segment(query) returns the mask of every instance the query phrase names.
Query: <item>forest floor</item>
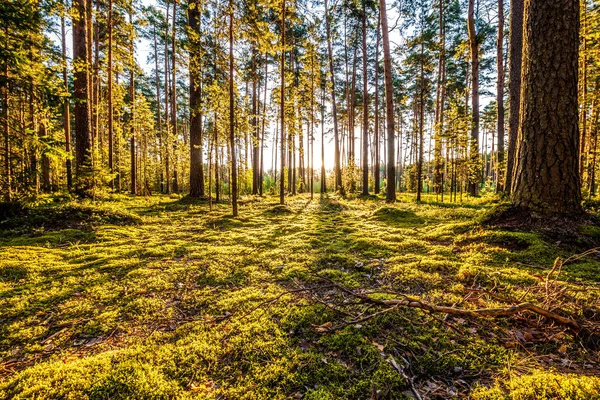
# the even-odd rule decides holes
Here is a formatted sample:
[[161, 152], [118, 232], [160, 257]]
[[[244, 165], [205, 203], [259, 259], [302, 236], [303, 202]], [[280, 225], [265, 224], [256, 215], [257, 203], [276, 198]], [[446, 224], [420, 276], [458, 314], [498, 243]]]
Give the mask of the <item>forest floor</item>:
[[[600, 226], [579, 225], [577, 235], [558, 239], [549, 231], [528, 231], [526, 227], [494, 228], [482, 223], [498, 204], [497, 198], [472, 199], [461, 204], [436, 202], [432, 195], [417, 205], [409, 194], [392, 206], [378, 198], [352, 199], [301, 195], [287, 199], [287, 207], [278, 206], [276, 198], [243, 198], [239, 218], [231, 218], [229, 204], [214, 205], [185, 198], [116, 196], [99, 202], [43, 198], [26, 210], [5, 210], [0, 233], [0, 398], [124, 399], [167, 398], [228, 399], [373, 399], [473, 397], [479, 399], [600, 398], [600, 346], [596, 329], [600, 324], [600, 257], [595, 253], [566, 262], [548, 277], [557, 257], [567, 258], [589, 249], [600, 237]], [[579, 332], [527, 311], [504, 318], [473, 318], [431, 313], [417, 308], [388, 308], [362, 301], [366, 295], [376, 299], [398, 299], [403, 294], [432, 304], [467, 309], [505, 307], [528, 301], [579, 321], [585, 328]]]

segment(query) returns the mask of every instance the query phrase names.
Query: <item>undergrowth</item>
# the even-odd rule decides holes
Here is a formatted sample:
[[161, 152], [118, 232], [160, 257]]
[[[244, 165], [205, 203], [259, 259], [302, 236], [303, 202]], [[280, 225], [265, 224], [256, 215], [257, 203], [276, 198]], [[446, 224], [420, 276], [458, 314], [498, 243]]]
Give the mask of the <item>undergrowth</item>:
[[[212, 213], [206, 200], [160, 196], [141, 198], [114, 196], [100, 202], [44, 201], [7, 211], [0, 225], [0, 386], [0, 398], [117, 399], [121, 398], [272, 399], [395, 399], [412, 397], [410, 382], [426, 399], [471, 396], [482, 399], [535, 398], [542, 391], [547, 398], [598, 398], [598, 380], [589, 376], [600, 373], [597, 348], [583, 344], [574, 333], [530, 316], [498, 320], [443, 319], [418, 310], [397, 310], [333, 332], [320, 332], [317, 327], [345, 319], [345, 315], [295, 290], [301, 285], [316, 285], [315, 273], [357, 289], [385, 279], [396, 290], [438, 304], [471, 307], [493, 307], [499, 304], [492, 296], [464, 296], [468, 288], [479, 287], [507, 297], [534, 302], [542, 301], [530, 288], [544, 279], [557, 256], [565, 258], [580, 250], [575, 245], [550, 242], [543, 234], [481, 226], [482, 217], [495, 205], [496, 199], [477, 198], [471, 203], [444, 203], [432, 196], [424, 196], [424, 203], [417, 205], [409, 195], [400, 196], [400, 202], [388, 206], [375, 196], [348, 200], [332, 196], [313, 199], [301, 195], [288, 199], [286, 206], [278, 206], [276, 198], [250, 198], [240, 202], [240, 218], [231, 218], [229, 204], [214, 204]], [[594, 255], [564, 266], [558, 281], [570, 290], [561, 310], [579, 319], [592, 315], [600, 296], [600, 263]], [[599, 232], [591, 224], [579, 231], [593, 240]], [[403, 365], [404, 376], [393, 364]]]

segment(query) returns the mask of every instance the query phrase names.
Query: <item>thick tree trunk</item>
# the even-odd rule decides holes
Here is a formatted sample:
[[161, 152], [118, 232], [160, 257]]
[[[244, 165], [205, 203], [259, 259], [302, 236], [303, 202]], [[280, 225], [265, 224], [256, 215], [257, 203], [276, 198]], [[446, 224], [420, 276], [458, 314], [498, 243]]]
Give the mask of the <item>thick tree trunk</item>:
[[382, 39], [384, 52], [384, 75], [385, 89], [386, 111], [387, 139], [387, 167], [386, 200], [389, 203], [395, 202], [396, 198], [395, 182], [396, 180], [394, 145], [395, 140], [394, 123], [393, 86], [392, 85], [392, 70], [391, 55], [389, 43], [389, 34], [386, 7], [386, 0], [379, 0], [380, 17], [381, 19]]
[[516, 156], [517, 140], [520, 118], [522, 57], [523, 43], [523, 22], [524, 0], [511, 0], [509, 55], [509, 127], [508, 148], [506, 164], [505, 191], [510, 192], [512, 185], [514, 166], [516, 162]]
[[504, 135], [505, 125], [504, 90], [504, 54], [503, 50], [504, 34], [504, 0], [498, 0], [498, 26], [497, 49], [497, 134], [498, 139], [497, 156], [497, 165], [501, 166], [497, 170], [498, 176], [496, 190], [499, 193], [504, 191], [504, 179], [501, 168], [504, 162]]
[[581, 199], [579, 165], [578, 82], [579, 15], [579, 2], [571, 0], [527, 0], [525, 5], [523, 60], [521, 100], [521, 118], [517, 146], [517, 159], [512, 190], [512, 200], [515, 206], [543, 213], [553, 213], [572, 214], [581, 212]]
[[478, 194], [480, 176], [479, 145], [479, 124], [480, 120], [479, 101], [479, 44], [477, 36], [475, 21], [475, 0], [469, 0], [468, 9], [468, 19], [467, 17], [469, 41], [471, 57], [471, 78], [472, 100], [472, 125], [470, 141], [470, 153], [471, 167], [474, 170], [469, 173], [469, 192], [472, 196]]
[[73, 55], [74, 77], [74, 110], [76, 147], [76, 172], [78, 180], [78, 191], [82, 191], [88, 188], [89, 184], [86, 180], [84, 175], [89, 172], [91, 165], [91, 124], [89, 104], [89, 66], [90, 56], [87, 45], [88, 37], [86, 26], [87, 9], [86, 4], [86, 0], [75, 0], [73, 5], [75, 9], [73, 19]]
[[201, 3], [196, 0], [190, 0], [188, 8], [188, 23], [189, 27], [188, 38], [190, 45], [189, 67], [190, 93], [190, 162], [190, 197], [202, 197], [205, 195], [202, 152], [203, 148], [202, 103], [202, 81], [200, 31], [200, 9]]

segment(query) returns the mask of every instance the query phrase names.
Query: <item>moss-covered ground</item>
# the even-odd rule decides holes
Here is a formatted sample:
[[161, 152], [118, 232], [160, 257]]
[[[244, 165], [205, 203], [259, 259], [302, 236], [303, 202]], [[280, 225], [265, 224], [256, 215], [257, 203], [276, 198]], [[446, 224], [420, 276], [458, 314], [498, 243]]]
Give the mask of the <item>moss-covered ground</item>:
[[[571, 240], [564, 244], [535, 232], [487, 228], [480, 223], [498, 201], [492, 198], [473, 199], [462, 204], [441, 203], [428, 196], [421, 205], [408, 195], [392, 206], [378, 198], [347, 199], [298, 196], [287, 199], [287, 207], [277, 206], [276, 198], [242, 198], [239, 218], [231, 218], [229, 204], [216, 204], [210, 212], [208, 202], [158, 196], [143, 198], [117, 196], [101, 201], [42, 200], [0, 224], [0, 398], [77, 399], [160, 399], [181, 398], [214, 399], [398, 399], [415, 397], [414, 390], [423, 398], [473, 397], [481, 399], [600, 398], [600, 361], [595, 333], [579, 334], [530, 313], [503, 319], [470, 319], [433, 315], [417, 309], [398, 309], [332, 332], [321, 329], [351, 319], [329, 302], [327, 290], [313, 295], [297, 289], [319, 286], [318, 273], [355, 290], [378, 285], [440, 305], [468, 308], [506, 307], [506, 298], [542, 304], [581, 321], [600, 321], [600, 258], [594, 254], [564, 265], [550, 295], [545, 292], [545, 279], [557, 256], [565, 258], [587, 249], [588, 240]], [[580, 237], [598, 240], [600, 228], [583, 225]], [[347, 298], [343, 310], [351, 310], [353, 299]]]

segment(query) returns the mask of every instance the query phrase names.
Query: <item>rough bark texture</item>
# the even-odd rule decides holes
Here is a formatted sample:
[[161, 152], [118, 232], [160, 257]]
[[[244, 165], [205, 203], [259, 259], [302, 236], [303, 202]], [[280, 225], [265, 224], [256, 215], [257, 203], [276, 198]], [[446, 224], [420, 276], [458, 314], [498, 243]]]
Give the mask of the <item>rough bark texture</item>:
[[375, 114], [374, 137], [375, 156], [374, 169], [374, 190], [375, 194], [380, 194], [380, 144], [379, 121], [379, 50], [381, 37], [380, 24], [381, 22], [379, 13], [378, 15], [376, 49], [375, 72]]
[[[65, 151], [70, 157], [71, 153], [71, 143], [70, 120], [70, 109], [69, 98], [65, 97], [63, 105], [63, 126], [65, 138]], [[66, 47], [66, 36], [65, 19], [64, 15], [61, 15], [61, 37], [63, 69], [63, 81], [65, 90], [68, 90], [68, 69]], [[68, 190], [71, 190], [73, 185], [72, 176], [72, 167], [71, 158], [68, 156], [65, 162], [66, 170], [67, 186]], [[109, 28], [110, 35], [112, 35], [112, 30]], [[111, 171], [112, 173], [112, 163], [110, 163]], [[109, 60], [113, 60], [110, 56]], [[109, 89], [109, 93], [111, 93], [111, 89]], [[7, 168], [7, 175], [9, 170]], [[112, 1], [109, 3], [112, 5]]]
[[237, 198], [238, 194], [237, 183], [237, 172], [236, 149], [235, 137], [234, 114], [235, 109], [234, 98], [234, 69], [233, 46], [234, 37], [233, 28], [233, 20], [234, 16], [233, 7], [233, 0], [229, 0], [230, 15], [229, 16], [229, 136], [231, 151], [231, 178], [230, 187], [231, 191], [232, 213], [234, 217], [238, 217], [238, 209]]
[[76, 0], [73, 5], [75, 14], [73, 18], [73, 54], [74, 76], [74, 127], [76, 143], [76, 170], [78, 178], [81, 178], [86, 168], [91, 166], [91, 123], [88, 96], [88, 78], [89, 56], [86, 43], [88, 39], [86, 27], [86, 4], [85, 0]]
[[389, 42], [389, 33], [386, 9], [386, 0], [379, 0], [379, 6], [381, 19], [382, 39], [384, 54], [384, 77], [386, 108], [387, 142], [387, 172], [386, 195], [386, 200], [388, 203], [395, 202], [396, 198], [395, 183], [396, 178], [395, 173], [395, 156], [394, 152], [395, 148], [394, 115], [391, 56]]
[[523, 14], [524, 0], [511, 0], [510, 27], [509, 60], [509, 131], [507, 161], [505, 185], [505, 190], [510, 192], [512, 185], [512, 179], [514, 168], [516, 153], [516, 145], [518, 132], [520, 113], [521, 70], [522, 64], [523, 30]]
[[[281, 49], [281, 76], [280, 74], [281, 82], [280, 101], [281, 135], [280, 152], [281, 150], [280, 169], [280, 187], [279, 196], [281, 205], [285, 205], [285, 129], [285, 52], [285, 33], [286, 29], [285, 22], [286, 5], [284, 0], [282, 4], [281, 33], [282, 36], [281, 41], [282, 48]], [[327, 7], [326, 3], [325, 7]]]
[[570, 0], [526, 0], [525, 5], [523, 58], [520, 124], [517, 143], [517, 156], [513, 179], [512, 200], [516, 206], [538, 212], [571, 214], [581, 212], [581, 196], [578, 163], [579, 157], [578, 94], [579, 1]]
[[480, 121], [479, 100], [479, 44], [477, 36], [475, 21], [475, 0], [469, 0], [468, 13], [468, 30], [471, 58], [471, 81], [472, 103], [472, 121], [470, 150], [471, 166], [473, 170], [470, 174], [469, 179], [469, 193], [476, 196], [478, 193], [480, 177], [479, 144], [479, 125]]
[[444, 119], [443, 115], [444, 107], [444, 94], [445, 80], [443, 79], [445, 66], [445, 39], [444, 16], [444, 4], [443, 0], [439, 0], [439, 31], [440, 49], [438, 63], [436, 97], [435, 132], [434, 159], [434, 180], [433, 184], [435, 193], [443, 195], [443, 171], [444, 161], [442, 156], [443, 124]]
[[[497, 49], [497, 69], [498, 73], [497, 84], [497, 127], [498, 143], [497, 162], [499, 166], [502, 166], [504, 161], [504, 140], [505, 120], [504, 116], [505, 112], [504, 103], [504, 58], [503, 54], [504, 28], [504, 0], [498, 0], [498, 26]], [[497, 192], [504, 192], [504, 177], [502, 176], [501, 169], [498, 169], [498, 178], [496, 188]]]
[[200, 21], [200, 2], [195, 0], [190, 0], [188, 11], [189, 36], [190, 48], [190, 65], [189, 69], [190, 91], [190, 181], [190, 197], [203, 197], [205, 193], [203, 171], [202, 146], [202, 114], [201, 61], [199, 37]]
[[367, 84], [368, 84], [367, 77], [367, 61], [368, 57], [367, 50], [367, 42], [366, 27], [367, 23], [366, 8], [365, 4], [366, 0], [362, 0], [362, 46], [363, 58], [362, 62], [363, 72], [363, 121], [362, 144], [362, 155], [361, 159], [362, 163], [362, 195], [368, 195], [369, 191], [368, 150], [368, 133], [369, 111], [368, 95]]

